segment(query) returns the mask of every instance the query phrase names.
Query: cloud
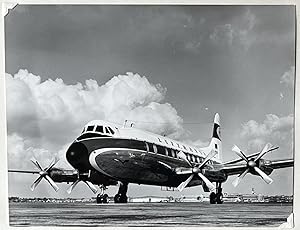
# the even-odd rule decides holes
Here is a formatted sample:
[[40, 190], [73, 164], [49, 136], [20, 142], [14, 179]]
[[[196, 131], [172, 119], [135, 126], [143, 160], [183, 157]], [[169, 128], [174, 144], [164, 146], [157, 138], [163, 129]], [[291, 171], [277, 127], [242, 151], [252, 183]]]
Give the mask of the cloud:
[[107, 120], [123, 124], [125, 120], [144, 121], [135, 123], [135, 127], [142, 128], [155, 133], [166, 135], [173, 138], [179, 138], [184, 132], [182, 125], [182, 118], [178, 115], [176, 109], [171, 104], [163, 102], [167, 89], [158, 84], [156, 85], [150, 83], [147, 78], [138, 74], [129, 73], [112, 77], [107, 83], [100, 85], [93, 79], [86, 80], [84, 84], [80, 83], [69, 85], [63, 82], [63, 80], [58, 78], [54, 80], [50, 79], [42, 81], [40, 77], [22, 69], [15, 75], [6, 74], [7, 90], [7, 111], [8, 133], [8, 150], [10, 162], [15, 162], [19, 159], [29, 159], [33, 155], [37, 158], [42, 157], [51, 160], [54, 154], [60, 152], [63, 157], [65, 149], [74, 139], [80, 132], [83, 126], [90, 120], [99, 119]]
[[248, 147], [248, 151], [257, 151], [261, 149], [265, 144], [269, 142], [274, 145], [279, 146], [282, 150], [286, 152], [287, 155], [292, 154], [293, 148], [293, 131], [294, 119], [293, 115], [283, 116], [285, 117], [279, 117], [273, 114], [267, 114], [265, 120], [261, 123], [254, 120], [251, 120], [242, 125], [242, 129], [240, 134], [242, 139], [246, 140]]
[[244, 48], [244, 49], [248, 49], [255, 40], [256, 39], [252, 36], [252, 32], [257, 20], [256, 21], [256, 16], [248, 9], [243, 16], [239, 17], [231, 22], [232, 23], [221, 24], [215, 26], [212, 33], [209, 36], [211, 40], [214, 43], [220, 45], [227, 45], [229, 46], [234, 45], [238, 45]]
[[295, 66], [291, 66], [289, 70], [288, 70], [282, 75], [280, 79], [280, 83], [284, 84], [285, 85], [290, 88], [293, 88], [294, 86], [295, 70]]
[[222, 42], [228, 43], [230, 46], [232, 43], [234, 35], [234, 31], [231, 24], [226, 24], [224, 25], [217, 25], [214, 29], [213, 33], [210, 35], [210, 39], [217, 43]]

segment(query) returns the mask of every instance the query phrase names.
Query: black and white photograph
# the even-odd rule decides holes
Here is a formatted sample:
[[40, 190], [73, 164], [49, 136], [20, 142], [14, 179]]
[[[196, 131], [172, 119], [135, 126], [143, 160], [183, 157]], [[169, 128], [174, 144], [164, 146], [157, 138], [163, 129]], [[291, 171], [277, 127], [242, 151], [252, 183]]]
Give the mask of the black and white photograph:
[[8, 222], [10, 227], [58, 227], [293, 227], [294, 192], [296, 33], [296, 5], [288, 5], [83, 5], [41, 5], [19, 4], [9, 10], [4, 18], [6, 113], [7, 138]]

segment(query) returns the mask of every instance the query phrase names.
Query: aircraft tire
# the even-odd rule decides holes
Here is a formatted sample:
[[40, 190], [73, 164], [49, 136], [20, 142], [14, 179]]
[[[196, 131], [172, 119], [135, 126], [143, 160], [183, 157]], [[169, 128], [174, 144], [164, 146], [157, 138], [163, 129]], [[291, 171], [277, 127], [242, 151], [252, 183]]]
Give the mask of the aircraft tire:
[[214, 204], [218, 201], [216, 201], [217, 199], [217, 195], [213, 192], [211, 193], [210, 194], [210, 204]]
[[114, 202], [117, 203], [127, 203], [127, 196], [125, 195], [120, 194], [116, 194], [114, 198]]
[[96, 199], [96, 202], [99, 203], [108, 203], [108, 198], [107, 200], [108, 196], [109, 195], [105, 194], [99, 195], [101, 194], [99, 194]]
[[216, 197], [216, 203], [218, 204], [222, 204], [223, 202], [223, 194], [221, 193], [219, 194], [217, 194]]

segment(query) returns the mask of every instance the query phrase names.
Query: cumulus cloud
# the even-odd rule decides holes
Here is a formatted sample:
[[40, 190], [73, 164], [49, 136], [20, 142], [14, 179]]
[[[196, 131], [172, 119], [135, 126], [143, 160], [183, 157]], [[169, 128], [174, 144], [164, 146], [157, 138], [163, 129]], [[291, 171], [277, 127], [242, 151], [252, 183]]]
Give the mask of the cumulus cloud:
[[288, 70], [282, 75], [280, 79], [280, 83], [284, 84], [285, 85], [290, 88], [293, 88], [294, 86], [295, 70], [295, 66], [291, 66], [289, 70]]
[[293, 115], [283, 116], [285, 117], [279, 117], [273, 114], [267, 114], [265, 120], [261, 123], [254, 120], [251, 120], [242, 125], [241, 136], [247, 142], [249, 151], [256, 151], [262, 148], [265, 144], [269, 142], [280, 147], [283, 150], [288, 152], [285, 154], [292, 154], [293, 146], [293, 131], [294, 119]]
[[7, 92], [7, 106], [8, 140], [9, 144], [8, 149], [9, 155], [15, 157], [17, 156], [22, 157], [27, 156], [30, 152], [38, 158], [39, 153], [44, 156], [52, 156], [56, 152], [62, 151], [63, 147], [71, 142], [79, 133], [84, 125], [89, 121], [95, 119], [102, 119], [123, 124], [126, 119], [130, 120], [147, 121], [147, 123], [140, 122], [136, 122], [136, 127], [175, 138], [179, 138], [183, 134], [182, 119], [177, 113], [176, 109], [168, 103], [163, 102], [167, 89], [158, 84], [156, 85], [150, 83], [146, 77], [131, 73], [115, 76], [104, 85], [98, 85], [97, 81], [92, 79], [86, 80], [84, 84], [80, 83], [69, 85], [63, 82], [63, 80], [58, 78], [54, 80], [50, 79], [42, 81], [40, 77], [22, 69], [15, 75], [6, 74]]

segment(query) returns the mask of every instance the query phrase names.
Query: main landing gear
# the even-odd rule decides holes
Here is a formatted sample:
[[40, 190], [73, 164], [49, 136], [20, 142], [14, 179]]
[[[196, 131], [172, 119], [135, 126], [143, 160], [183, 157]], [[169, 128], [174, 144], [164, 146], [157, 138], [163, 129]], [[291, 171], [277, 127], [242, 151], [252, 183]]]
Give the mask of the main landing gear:
[[221, 184], [222, 183], [218, 182], [215, 184], [217, 185], [216, 188], [216, 194], [215, 192], [211, 192], [210, 195], [210, 203], [213, 204], [222, 204], [223, 202], [223, 196], [222, 191]]
[[128, 183], [124, 182], [120, 182], [118, 193], [114, 196], [114, 202], [117, 203], [127, 203], [128, 196], [127, 198], [126, 194], [128, 189]]
[[99, 185], [100, 191], [101, 192], [97, 195], [96, 202], [99, 203], [108, 203], [108, 195], [106, 194], [104, 194], [104, 192], [106, 189], [106, 187], [102, 185], [100, 187]]

